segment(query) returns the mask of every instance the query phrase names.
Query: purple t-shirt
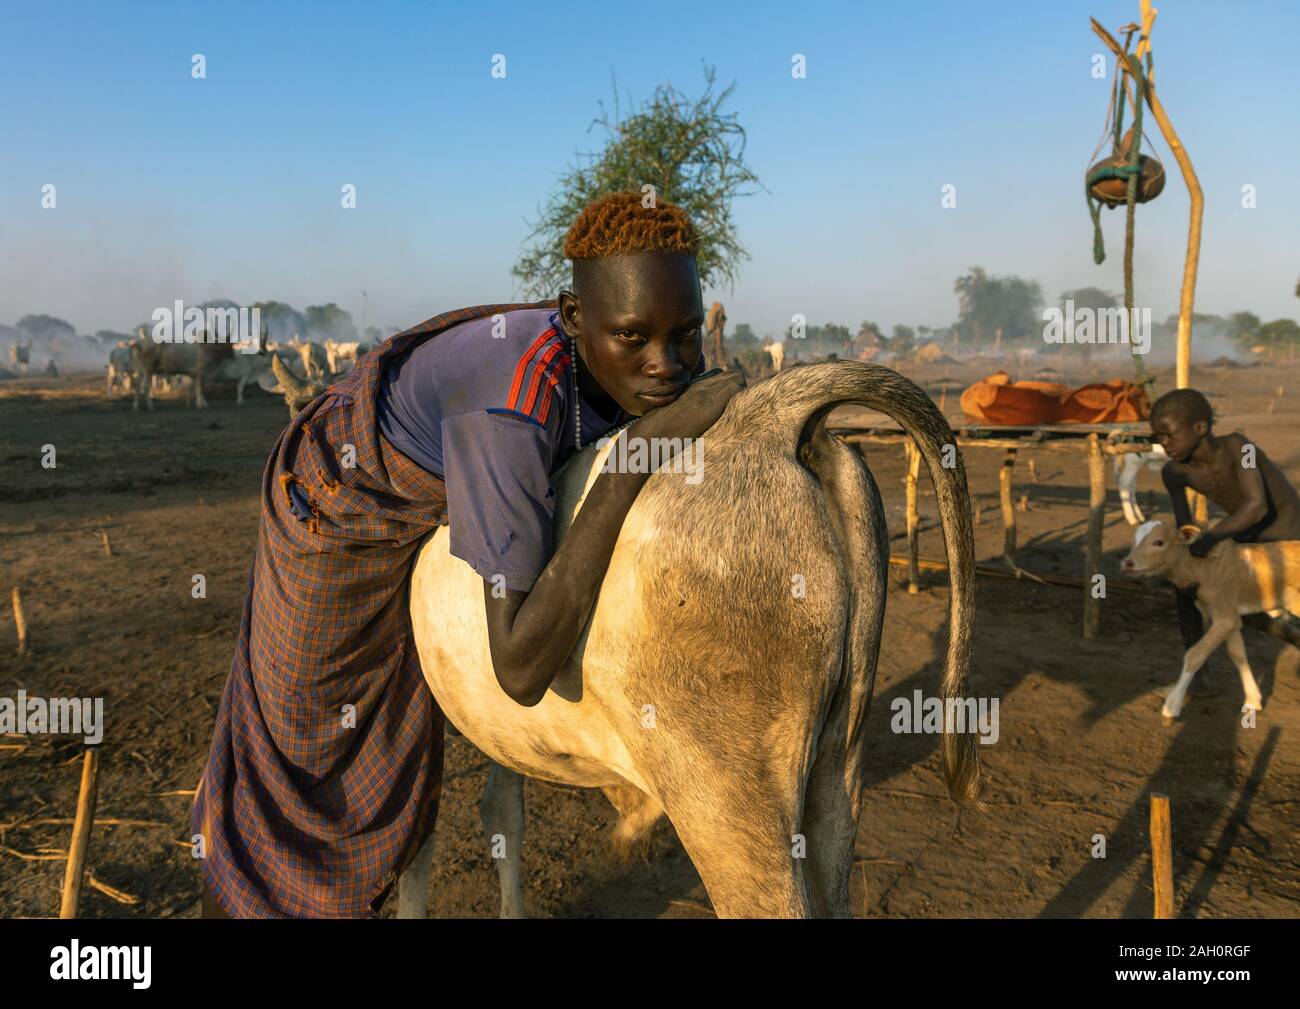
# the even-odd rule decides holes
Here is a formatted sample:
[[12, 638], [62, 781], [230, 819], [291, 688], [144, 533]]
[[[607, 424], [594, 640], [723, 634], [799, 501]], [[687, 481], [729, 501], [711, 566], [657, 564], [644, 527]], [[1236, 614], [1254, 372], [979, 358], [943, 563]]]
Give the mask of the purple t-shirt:
[[[425, 342], [388, 366], [381, 382], [378, 409], [380, 431], [402, 454], [446, 481], [451, 553], [469, 563], [484, 579], [500, 574], [510, 590], [529, 591], [553, 552], [553, 520], [556, 498], [550, 477], [574, 452], [574, 379], [568, 344], [553, 309], [530, 309], [462, 323]], [[607, 418], [580, 396], [583, 446], [634, 418], [620, 409]]]

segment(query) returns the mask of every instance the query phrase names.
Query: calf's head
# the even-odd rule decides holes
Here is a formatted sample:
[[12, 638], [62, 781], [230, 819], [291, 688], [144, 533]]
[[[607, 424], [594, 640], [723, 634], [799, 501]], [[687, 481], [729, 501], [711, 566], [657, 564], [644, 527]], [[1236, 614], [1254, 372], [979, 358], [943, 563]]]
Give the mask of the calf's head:
[[1122, 572], [1134, 574], [1167, 574], [1183, 559], [1189, 557], [1188, 546], [1199, 537], [1200, 531], [1196, 526], [1188, 525], [1180, 529], [1167, 522], [1156, 520], [1141, 524], [1135, 531], [1134, 544], [1128, 555], [1121, 563]]

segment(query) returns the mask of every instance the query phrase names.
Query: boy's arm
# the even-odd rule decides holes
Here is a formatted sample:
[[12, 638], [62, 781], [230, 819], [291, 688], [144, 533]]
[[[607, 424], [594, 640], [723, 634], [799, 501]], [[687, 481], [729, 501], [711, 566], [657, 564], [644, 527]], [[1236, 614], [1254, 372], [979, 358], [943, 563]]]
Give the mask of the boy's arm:
[[[490, 651], [496, 677], [503, 690], [520, 704], [531, 706], [540, 701], [581, 635], [606, 571], [623, 522], [649, 474], [608, 472], [597, 477], [568, 533], [529, 592], [507, 590], [494, 595], [490, 581], [483, 582]], [[713, 425], [742, 383], [737, 375], [728, 373], [696, 382], [674, 403], [641, 417], [627, 431], [624, 437], [697, 437]]]
[[1193, 522], [1187, 500], [1186, 492], [1188, 485], [1181, 466], [1177, 463], [1171, 461], [1164, 466], [1161, 471], [1162, 479], [1170, 496], [1175, 519], [1175, 525], [1180, 528]]
[[[1264, 478], [1258, 466], [1248, 467], [1234, 460], [1233, 467], [1242, 502], [1239, 508], [1216, 524], [1191, 547], [1194, 556], [1205, 556], [1209, 549], [1219, 542], [1231, 539], [1263, 520], [1269, 514]], [[1234, 435], [1231, 451], [1240, 460], [1238, 440]]]

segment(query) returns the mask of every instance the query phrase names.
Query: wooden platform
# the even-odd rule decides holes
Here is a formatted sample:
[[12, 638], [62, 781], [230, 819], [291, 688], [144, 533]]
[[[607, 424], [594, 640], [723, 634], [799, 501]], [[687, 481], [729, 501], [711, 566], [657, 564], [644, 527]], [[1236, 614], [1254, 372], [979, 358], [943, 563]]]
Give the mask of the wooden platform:
[[[1107, 424], [1073, 424], [1012, 427], [971, 424], [954, 428], [958, 449], [1002, 449], [1005, 454], [999, 477], [1001, 510], [1004, 524], [1004, 560], [1013, 571], [1035, 577], [1016, 563], [1017, 528], [1011, 491], [1017, 453], [1022, 450], [1080, 453], [1087, 456], [1090, 482], [1089, 515], [1082, 586], [1084, 594], [1083, 637], [1096, 638], [1100, 627], [1100, 604], [1106, 593], [1106, 577], [1100, 572], [1106, 491], [1105, 457], [1150, 451], [1152, 440], [1148, 423], [1111, 423]], [[892, 419], [864, 414], [845, 424], [832, 426], [832, 431], [849, 444], [903, 444], [907, 457], [906, 479], [909, 592], [919, 591], [919, 517], [917, 502], [920, 455], [911, 437]]]

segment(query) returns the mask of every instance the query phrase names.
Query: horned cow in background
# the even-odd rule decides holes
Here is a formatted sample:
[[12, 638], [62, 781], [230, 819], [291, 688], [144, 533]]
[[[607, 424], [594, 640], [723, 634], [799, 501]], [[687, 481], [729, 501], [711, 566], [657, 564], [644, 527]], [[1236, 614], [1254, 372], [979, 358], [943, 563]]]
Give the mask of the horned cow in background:
[[193, 380], [193, 406], [204, 410], [208, 405], [203, 388], [205, 378], [214, 376], [224, 363], [231, 359], [233, 352], [232, 344], [219, 342], [206, 342], [204, 333], [198, 342], [160, 343], [150, 339], [141, 327], [137, 339], [130, 346], [131, 368], [137, 378], [132, 409], [138, 409], [140, 397], [144, 394], [148, 410], [153, 410], [153, 375], [189, 375]]
[[[414, 565], [410, 601], [415, 637], [426, 681], [449, 720], [494, 762], [481, 809], [485, 833], [504, 836], [506, 857], [497, 859], [504, 916], [523, 914], [519, 856], [523, 832], [522, 774], [566, 785], [601, 788], [620, 814], [614, 840], [625, 849], [642, 840], [661, 816], [667, 815], [699, 872], [718, 916], [849, 916], [849, 884], [865, 759], [865, 723], [875, 673], [885, 609], [890, 541], [877, 485], [860, 455], [827, 432], [827, 415], [836, 405], [855, 402], [891, 415], [916, 439], [936, 487], [951, 575], [949, 640], [939, 697], [956, 702], [966, 694], [974, 605], [973, 539], [965, 471], [946, 421], [917, 385], [888, 369], [856, 361], [795, 368], [742, 391], [695, 447], [703, 467], [699, 477], [663, 467], [649, 478], [627, 516], [586, 629], [546, 696], [533, 708], [517, 705], [496, 682], [489, 652], [481, 576], [449, 553], [449, 530], [443, 526], [426, 539]], [[614, 441], [579, 452], [557, 475], [556, 538], [563, 539]], [[977, 798], [981, 774], [973, 735], [946, 726], [941, 748], [950, 795], [962, 803]], [[399, 916], [423, 917], [430, 842], [402, 881]]]

